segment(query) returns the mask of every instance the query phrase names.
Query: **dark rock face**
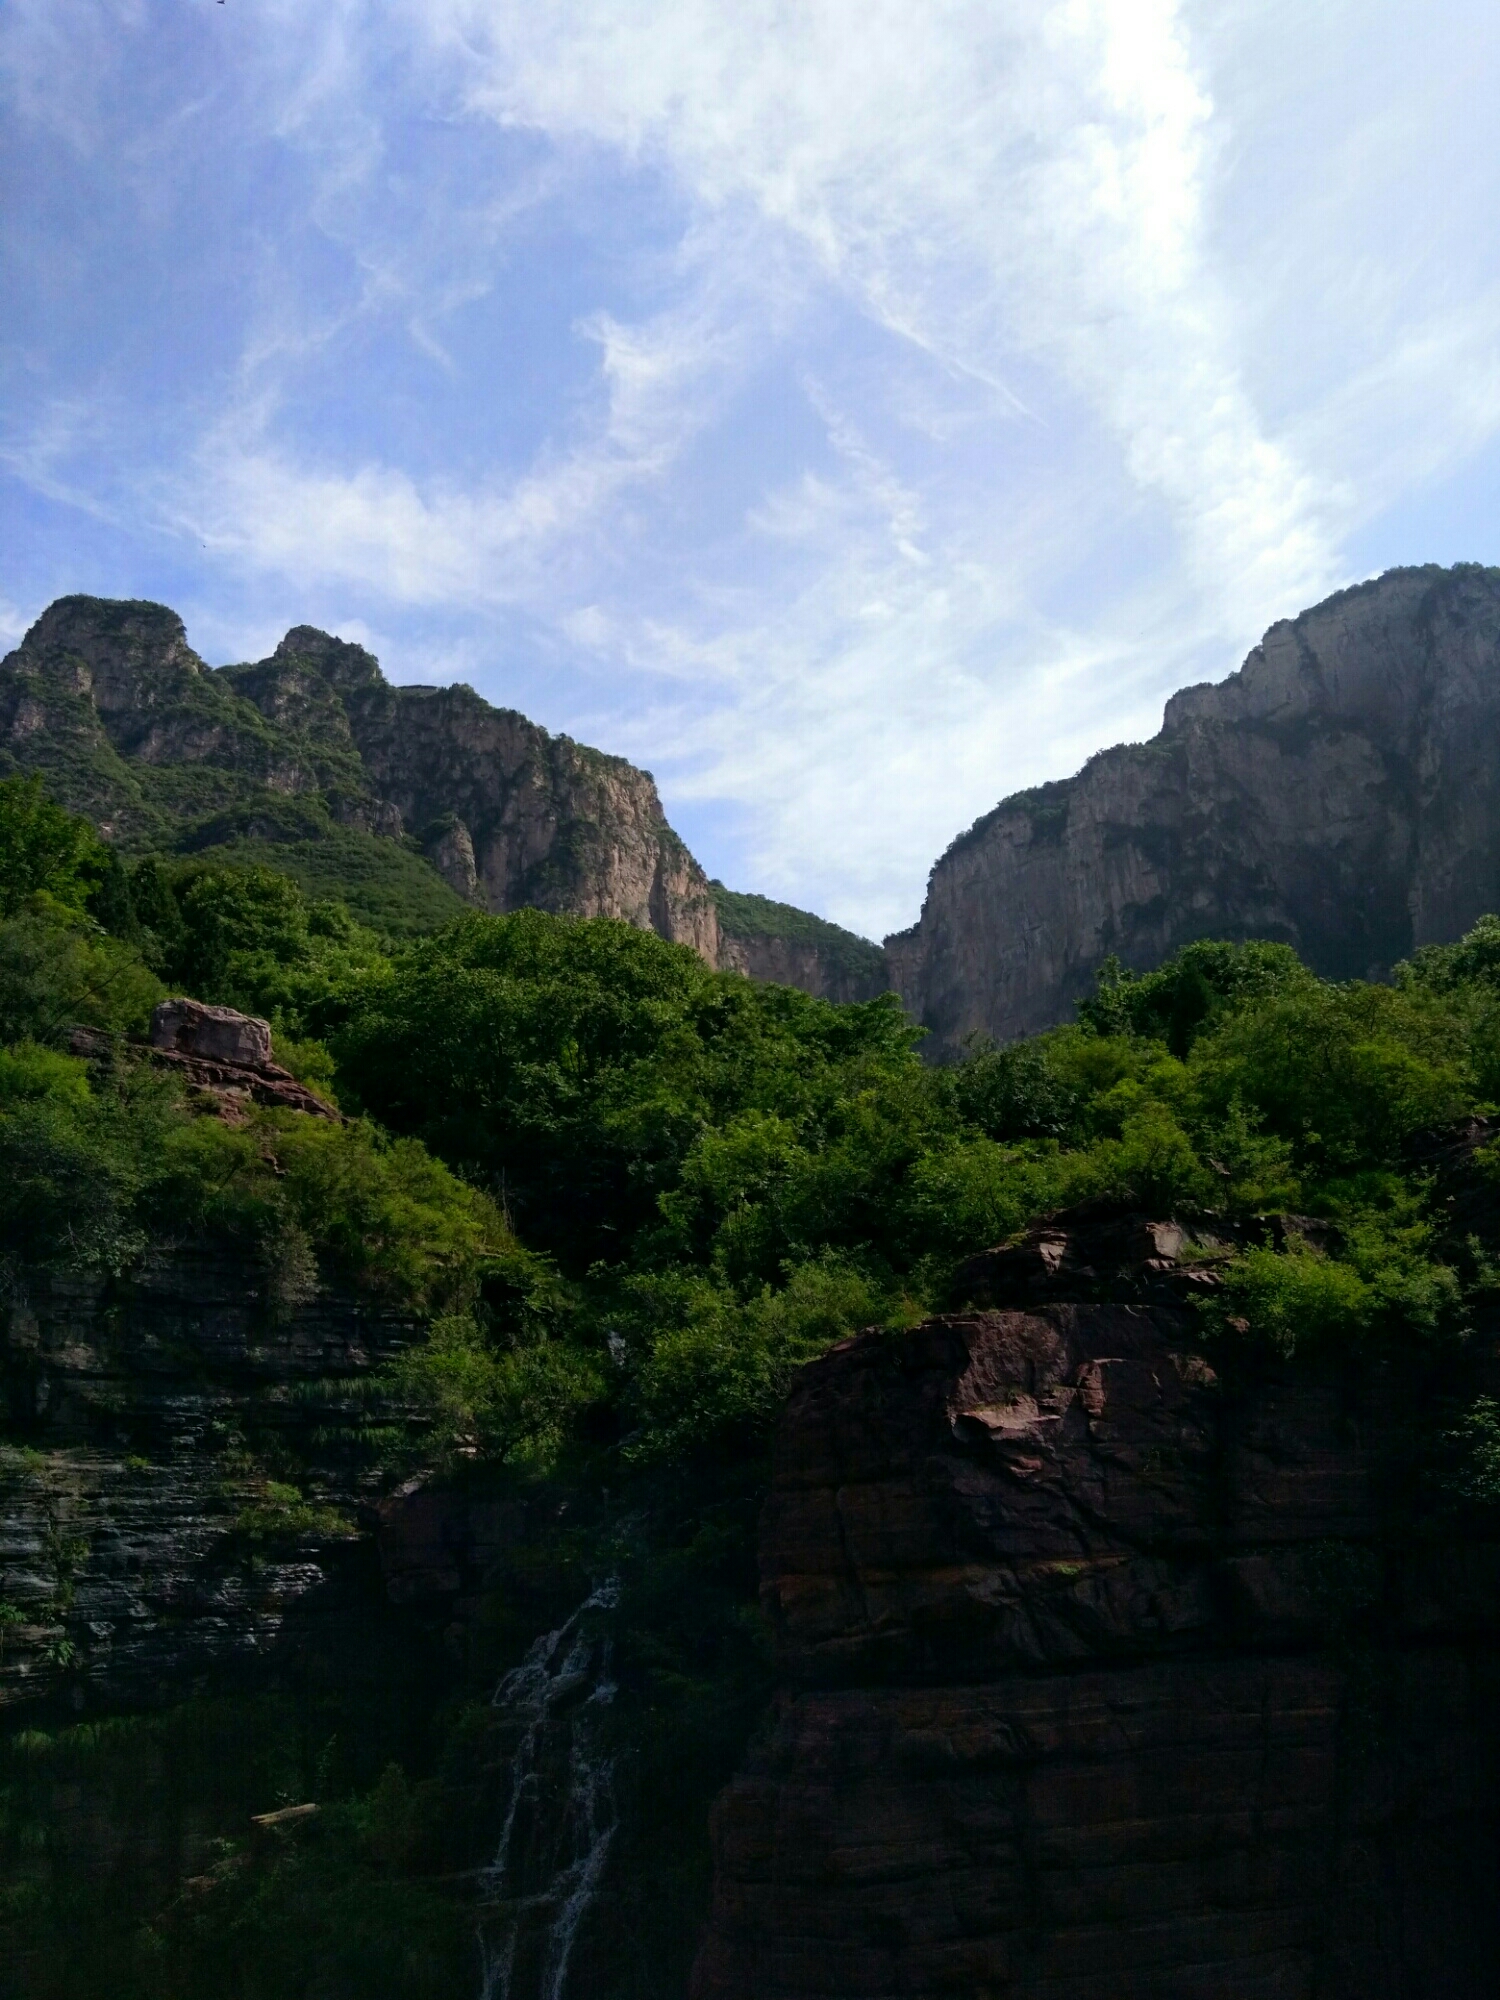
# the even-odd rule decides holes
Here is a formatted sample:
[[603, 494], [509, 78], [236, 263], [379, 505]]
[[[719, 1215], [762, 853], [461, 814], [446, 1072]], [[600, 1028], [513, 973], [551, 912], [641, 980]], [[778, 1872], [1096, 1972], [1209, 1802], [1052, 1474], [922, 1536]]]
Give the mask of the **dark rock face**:
[[[1364, 1368], [1265, 1367], [1227, 1381], [1195, 1342], [1196, 1316], [1183, 1305], [1070, 1302], [1020, 1261], [1008, 1273], [1033, 1304], [1004, 1301], [1005, 1267], [989, 1274], [1001, 1306], [848, 1342], [801, 1372], [785, 1410], [762, 1532], [763, 1601], [776, 1635], [783, 1691], [746, 1767], [715, 1812], [715, 1905], [694, 1978], [696, 2000], [867, 2000], [962, 1993], [1044, 2000], [1221, 2000], [1489, 1995], [1500, 1960], [1500, 1794], [1500, 1542], [1415, 1532], [1400, 1476], [1415, 1407], [1441, 1387]], [[1177, 1262], [1181, 1242], [1159, 1224], [1135, 1268], [1143, 1294]], [[1055, 1270], [1097, 1271], [1113, 1251], [1056, 1227]]]
[[[334, 1293], [278, 1309], [271, 1275], [248, 1259], [188, 1246], [152, 1253], [130, 1282], [57, 1273], [6, 1301], [0, 1359], [13, 1443], [0, 1450], [0, 1596], [25, 1617], [0, 1650], [0, 1705], [66, 1695], [89, 1708], [179, 1698], [199, 1674], [261, 1673], [309, 1637], [356, 1644], [373, 1605], [384, 1597], [374, 1548], [355, 1531], [366, 1482], [324, 1437], [351, 1418], [350, 1385], [411, 1334], [407, 1324]], [[265, 1464], [291, 1464], [316, 1512], [289, 1514], [286, 1533], [264, 1532]]]
[[1282, 938], [1325, 977], [1376, 976], [1421, 943], [1452, 941], [1500, 898], [1500, 569], [1432, 567], [1393, 571], [1273, 628], [1231, 679], [1174, 695], [1157, 738], [1101, 753], [1077, 777], [1008, 799], [957, 841], [934, 867], [919, 925], [886, 941], [893, 985], [945, 1053], [979, 1030], [1003, 1040], [1063, 1021], [1108, 953], [1142, 970], [1198, 936]]

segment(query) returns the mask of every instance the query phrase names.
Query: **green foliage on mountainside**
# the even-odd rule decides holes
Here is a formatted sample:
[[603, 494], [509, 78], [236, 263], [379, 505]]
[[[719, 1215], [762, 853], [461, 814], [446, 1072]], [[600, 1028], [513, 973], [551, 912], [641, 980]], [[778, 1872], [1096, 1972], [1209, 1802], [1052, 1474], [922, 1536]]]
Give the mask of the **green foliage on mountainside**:
[[[1316, 980], [1284, 945], [1198, 943], [1142, 978], [1107, 965], [1077, 1024], [933, 1070], [893, 997], [845, 1007], [712, 972], [687, 950], [610, 920], [472, 915], [401, 948], [273, 871], [151, 861], [107, 869], [91, 890], [97, 921], [40, 890], [0, 928], [0, 1025], [17, 1052], [9, 1091], [101, 1160], [97, 1213], [148, 1231], [163, 1202], [188, 1203], [191, 1117], [126, 1063], [104, 1085], [54, 1052], [65, 1021], [138, 1031], [159, 984], [267, 1015], [290, 1056], [361, 1115], [366, 1173], [420, 1156], [503, 1213], [525, 1251], [527, 1277], [507, 1304], [446, 1325], [429, 1351], [434, 1396], [461, 1406], [482, 1454], [565, 1452], [575, 1424], [641, 1463], [763, 1425], [791, 1365], [854, 1324], [905, 1321], [940, 1295], [955, 1262], [1051, 1211], [1101, 1197], [1194, 1217], [1296, 1209], [1331, 1223], [1330, 1252], [1245, 1249], [1226, 1269], [1226, 1312], [1283, 1350], [1312, 1339], [1457, 1334], [1479, 1269], [1472, 1246], [1444, 1239], [1411, 1143], [1500, 1099], [1500, 922], [1487, 918], [1460, 945], [1418, 954], [1390, 987]], [[204, 1185], [249, 1186], [224, 1164], [238, 1137], [201, 1119]], [[134, 1155], [134, 1193], [106, 1196], [123, 1150]], [[34, 813], [0, 820], [17, 846], [35, 840]], [[77, 835], [58, 817], [60, 854]], [[106, 1137], [121, 1118], [137, 1138]]]
[[877, 944], [809, 912], [751, 893], [732, 891], [716, 879], [710, 882], [721, 931], [728, 938], [749, 942], [775, 940], [816, 952], [831, 981], [843, 977], [852, 982], [884, 983], [884, 954]]
[[[1430, 1141], [1500, 1102], [1500, 919], [1412, 960], [1389, 987], [1319, 981], [1283, 946], [1200, 943], [1140, 978], [1108, 965], [1076, 1024], [935, 1069], [893, 996], [846, 1007], [708, 970], [691, 951], [612, 921], [471, 914], [404, 944], [269, 868], [222, 868], [210, 856], [71, 866], [83, 837], [64, 815], [40, 824], [24, 801], [0, 826], [0, 876], [32, 868], [0, 930], [0, 1275], [14, 1290], [40, 1265], [121, 1272], [173, 1232], [237, 1242], [265, 1264], [271, 1310], [334, 1282], [400, 1305], [422, 1330], [367, 1393], [417, 1420], [368, 1430], [371, 1479], [426, 1469], [545, 1521], [492, 1581], [460, 1666], [399, 1717], [348, 1689], [196, 1703], [171, 1715], [12, 1731], [0, 1762], [0, 1920], [51, 1996], [376, 1994], [399, 2000], [478, 1987], [467, 1897], [494, 1840], [495, 1677], [608, 1572], [620, 1576], [614, 1723], [622, 1808], [608, 1965], [593, 1989], [612, 2000], [680, 1991], [707, 1889], [706, 1806], [737, 1760], [768, 1681], [755, 1601], [754, 1535], [770, 1428], [793, 1370], [856, 1328], [905, 1326], [954, 1294], [962, 1260], [1079, 1201], [1125, 1201], [1232, 1242], [1202, 1330], [1226, 1361], [1373, 1350], [1394, 1358], [1461, 1341], [1494, 1310], [1497, 1243], [1437, 1199]], [[155, 998], [168, 989], [266, 1014], [285, 1058], [338, 1098], [345, 1124], [252, 1110], [227, 1124], [131, 1053]], [[68, 1862], [79, 1787], [96, 1806], [213, 1830], [188, 1885], [139, 1859], [86, 1896]], [[1495, 1505], [1495, 1412], [1485, 1403], [1454, 1415], [1450, 1504]], [[240, 1527], [260, 1551], [309, 1506], [280, 1474]], [[257, 1846], [247, 1815], [308, 1797], [324, 1808], [314, 1823]], [[1323, 1229], [1236, 1235], [1234, 1225], [1271, 1210], [1321, 1219]], [[66, 1053], [71, 1023], [108, 1031], [114, 1053], [87, 1062]], [[1478, 1130], [1472, 1174], [1500, 1179], [1500, 1154]]]

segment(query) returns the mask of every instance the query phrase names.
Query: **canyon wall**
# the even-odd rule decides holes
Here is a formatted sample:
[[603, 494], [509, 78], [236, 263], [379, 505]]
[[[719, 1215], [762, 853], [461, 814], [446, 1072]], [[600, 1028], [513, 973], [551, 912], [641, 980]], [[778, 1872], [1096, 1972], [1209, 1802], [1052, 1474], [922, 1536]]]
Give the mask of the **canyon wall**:
[[[971, 1278], [996, 1305], [846, 1342], [799, 1374], [782, 1418], [762, 1536], [762, 1600], [776, 1638], [780, 1693], [740, 1776], [716, 1806], [714, 1910], [695, 1970], [694, 2000], [926, 2000], [956, 1994], [1001, 2000], [1481, 2000], [1500, 1966], [1500, 1710], [1500, 1540], [1488, 1524], [1412, 1506], [1423, 1443], [1459, 1382], [1436, 1367], [1212, 1358], [1186, 1301], [1211, 1277], [1173, 1226], [1117, 1217], [1109, 1227], [1051, 1225]], [[1493, 1342], [1454, 1364], [1468, 1393], [1497, 1374]], [[1134, 1269], [1099, 1283], [1123, 1235], [1134, 1239]]]
[[1396, 570], [1272, 627], [1235, 676], [1175, 694], [1156, 738], [1096, 755], [1075, 778], [1011, 797], [974, 825], [934, 866], [919, 924], [885, 941], [892, 985], [933, 1034], [933, 1052], [952, 1055], [976, 1031], [1003, 1040], [1065, 1021], [1107, 954], [1144, 970], [1198, 936], [1285, 939], [1324, 977], [1378, 977], [1419, 944], [1450, 941], [1500, 902], [1500, 570], [1469, 566]]
[[763, 897], [730, 891], [722, 883], [712, 882], [719, 934], [718, 963], [722, 969], [739, 971], [752, 978], [796, 987], [837, 1003], [863, 1002], [887, 991], [890, 985], [881, 948], [816, 916]]

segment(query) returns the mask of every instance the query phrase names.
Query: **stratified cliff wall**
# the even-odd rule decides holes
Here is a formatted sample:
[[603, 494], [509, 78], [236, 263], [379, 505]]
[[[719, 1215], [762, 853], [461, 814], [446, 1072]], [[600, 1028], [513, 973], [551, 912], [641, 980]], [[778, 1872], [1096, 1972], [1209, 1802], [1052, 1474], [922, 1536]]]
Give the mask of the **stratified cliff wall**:
[[413, 1333], [411, 1326], [347, 1294], [279, 1308], [268, 1273], [252, 1258], [183, 1243], [151, 1252], [130, 1279], [54, 1272], [12, 1287], [0, 1311], [0, 1362], [10, 1443], [0, 1448], [0, 1585], [13, 1618], [0, 1653], [0, 1706], [70, 1694], [80, 1707], [136, 1705], [181, 1697], [199, 1675], [268, 1674], [289, 1649], [317, 1645], [370, 1666], [372, 1609], [384, 1597], [372, 1545], [356, 1533], [361, 1505], [375, 1497], [374, 1476], [330, 1438], [362, 1416], [354, 1384]]
[[[1444, 1408], [1436, 1372], [1264, 1363], [1226, 1376], [1200, 1349], [1194, 1313], [1151, 1292], [1184, 1248], [1180, 1231], [1140, 1224], [1152, 1282], [1121, 1287], [1135, 1303], [1068, 1302], [1067, 1269], [1098, 1275], [1099, 1257], [1055, 1228], [1023, 1254], [998, 1257], [989, 1290], [1053, 1300], [936, 1319], [907, 1335], [870, 1334], [844, 1344], [800, 1373], [781, 1422], [762, 1536], [762, 1596], [777, 1639], [781, 1693], [744, 1770], [715, 1810], [715, 1904], [694, 1977], [695, 2000], [929, 2000], [956, 1994], [1017, 2000], [1482, 2000], [1500, 1967], [1500, 1722], [1500, 1544], [1485, 1526], [1413, 1528], [1409, 1481], [1423, 1418]], [[1493, 1361], [1470, 1355], [1468, 1393]]]
[[935, 1052], [952, 1053], [976, 1030], [1003, 1040], [1065, 1021], [1107, 954], [1143, 970], [1197, 936], [1285, 939], [1324, 977], [1378, 976], [1419, 944], [1452, 940], [1500, 901], [1500, 569], [1428, 567], [1393, 571], [1273, 628], [1230, 680], [1177, 693], [1157, 738], [1097, 755], [1075, 778], [1009, 798], [958, 840], [934, 867], [919, 925], [885, 941], [893, 986], [934, 1035]]
[[799, 909], [756, 895], [733, 892], [717, 881], [710, 883], [717, 909], [719, 937], [718, 962], [721, 969], [738, 971], [756, 979], [795, 987], [837, 1003], [863, 1002], [886, 992], [890, 988], [882, 949], [867, 940]]

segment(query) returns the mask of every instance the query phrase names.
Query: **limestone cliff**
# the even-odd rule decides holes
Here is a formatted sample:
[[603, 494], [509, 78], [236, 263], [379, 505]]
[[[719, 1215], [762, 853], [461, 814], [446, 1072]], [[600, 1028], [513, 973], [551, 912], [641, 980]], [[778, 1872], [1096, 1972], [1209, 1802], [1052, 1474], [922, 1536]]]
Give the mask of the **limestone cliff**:
[[1155, 739], [1095, 756], [1076, 777], [1009, 798], [962, 836], [935, 865], [918, 926], [885, 941], [893, 985], [946, 1054], [977, 1030], [1002, 1040], [1064, 1021], [1107, 954], [1143, 970], [1197, 936], [1285, 939], [1324, 977], [1378, 976], [1418, 944], [1451, 940], [1500, 901], [1500, 570], [1471, 566], [1395, 570], [1272, 628], [1235, 676], [1176, 694]]
[[762, 1600], [777, 1641], [782, 1692], [740, 1775], [716, 1807], [714, 1910], [693, 1980], [695, 2000], [935, 2000], [950, 1993], [1032, 2000], [1235, 2000], [1428, 1994], [1472, 2000], [1492, 1993], [1500, 1943], [1493, 1875], [1500, 1862], [1494, 1681], [1500, 1632], [1500, 1549], [1492, 1523], [1412, 1510], [1413, 1463], [1455, 1389], [1495, 1378], [1492, 1343], [1450, 1365], [1288, 1364], [1206, 1354], [1187, 1298], [1210, 1277], [1179, 1229], [1126, 1217], [1055, 1224], [991, 1260], [985, 1286], [997, 1305], [845, 1342], [799, 1374], [782, 1418], [762, 1535]]
[[493, 706], [467, 687], [391, 686], [368, 650], [303, 625], [292, 629], [265, 661], [210, 670], [188, 645], [181, 619], [164, 605], [71, 597], [54, 602], [0, 666], [0, 771], [41, 771], [59, 801], [88, 814], [126, 851], [214, 852], [283, 868], [313, 893], [342, 896], [363, 917], [397, 931], [429, 927], [469, 905], [500, 912], [527, 905], [565, 914], [616, 917], [691, 947], [711, 964], [801, 986], [832, 998], [861, 997], [883, 985], [878, 949], [831, 924], [756, 897], [730, 899], [760, 911], [757, 922], [724, 927], [705, 873], [667, 822], [651, 774]]

